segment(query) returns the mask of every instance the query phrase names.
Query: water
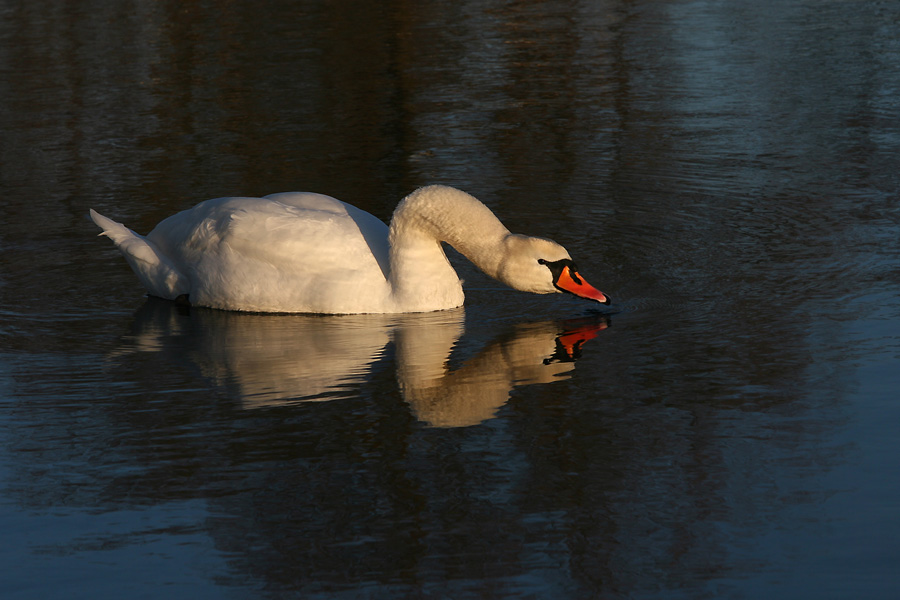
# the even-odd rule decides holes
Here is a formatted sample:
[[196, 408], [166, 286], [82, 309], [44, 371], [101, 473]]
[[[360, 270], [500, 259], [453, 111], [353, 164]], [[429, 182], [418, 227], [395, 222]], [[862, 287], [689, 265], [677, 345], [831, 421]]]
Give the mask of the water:
[[[4, 197], [0, 234], [0, 576], [4, 597], [339, 598], [894, 598], [900, 596], [900, 452], [897, 360], [900, 353], [900, 100], [900, 4], [843, 0], [481, 3], [266, 3], [47, 2], [9, 4], [0, 10], [0, 183]], [[143, 233], [167, 215], [210, 197], [308, 190], [335, 195], [387, 220], [398, 199], [419, 185], [438, 182], [461, 187], [485, 201], [512, 230], [550, 237], [566, 245], [589, 280], [617, 301], [611, 314], [599, 314], [575, 299], [513, 293], [451, 254], [468, 287], [465, 309], [426, 315], [337, 317], [246, 315], [182, 308], [146, 298], [120, 256], [85, 217], [91, 206]]]

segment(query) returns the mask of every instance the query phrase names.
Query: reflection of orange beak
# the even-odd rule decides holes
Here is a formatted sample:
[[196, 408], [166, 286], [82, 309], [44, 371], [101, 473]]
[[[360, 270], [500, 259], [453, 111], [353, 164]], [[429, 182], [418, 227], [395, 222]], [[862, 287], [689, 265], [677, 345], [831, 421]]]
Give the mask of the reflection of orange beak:
[[557, 288], [583, 298], [595, 300], [603, 304], [609, 304], [610, 300], [607, 296], [586, 282], [577, 272], [572, 270], [569, 266], [564, 266], [555, 284]]
[[[611, 323], [606, 318], [600, 320], [592, 319], [588, 321], [580, 320], [567, 322], [574, 328], [568, 328], [556, 338], [556, 350], [553, 356], [544, 360], [545, 365], [557, 362], [573, 362], [581, 357], [582, 348], [585, 343], [595, 337]], [[582, 325], [576, 325], [579, 321]]]
[[557, 338], [557, 342], [561, 345], [570, 358], [575, 359], [579, 357], [582, 345], [587, 341], [596, 337], [600, 331], [607, 328], [607, 323], [599, 323], [595, 324], [582, 326], [572, 331], [567, 332]]

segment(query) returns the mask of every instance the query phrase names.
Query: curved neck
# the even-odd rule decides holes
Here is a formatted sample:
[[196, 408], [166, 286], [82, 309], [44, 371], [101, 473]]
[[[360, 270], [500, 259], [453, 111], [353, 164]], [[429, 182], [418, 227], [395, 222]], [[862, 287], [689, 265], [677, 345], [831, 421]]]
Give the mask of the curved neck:
[[390, 254], [390, 281], [395, 301], [402, 303], [415, 302], [420, 310], [434, 310], [423, 306], [440, 297], [453, 296], [461, 305], [463, 298], [461, 284], [458, 277], [446, 257], [440, 242], [449, 243], [486, 274], [496, 278], [502, 259], [501, 247], [504, 239], [511, 234], [485, 205], [465, 192], [445, 186], [430, 186], [417, 190], [405, 198], [398, 206], [393, 215], [389, 230]]

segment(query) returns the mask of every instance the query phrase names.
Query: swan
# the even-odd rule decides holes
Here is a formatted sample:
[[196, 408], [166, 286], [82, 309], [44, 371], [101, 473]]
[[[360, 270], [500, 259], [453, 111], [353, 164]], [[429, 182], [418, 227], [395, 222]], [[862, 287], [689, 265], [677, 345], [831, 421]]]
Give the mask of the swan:
[[399, 203], [388, 226], [369, 213], [324, 194], [301, 192], [277, 193], [260, 198], [228, 197], [207, 200], [163, 220], [145, 237], [91, 209], [89, 213], [94, 223], [115, 243], [150, 295], [206, 307], [236, 311], [335, 314], [431, 312], [462, 306], [464, 299], [462, 283], [446, 256], [440, 242], [450, 244], [486, 274], [515, 289], [539, 294], [566, 292], [607, 305], [611, 300], [581, 277], [566, 249], [551, 240], [511, 233], [485, 205], [467, 193], [448, 186], [435, 185], [418, 188]]

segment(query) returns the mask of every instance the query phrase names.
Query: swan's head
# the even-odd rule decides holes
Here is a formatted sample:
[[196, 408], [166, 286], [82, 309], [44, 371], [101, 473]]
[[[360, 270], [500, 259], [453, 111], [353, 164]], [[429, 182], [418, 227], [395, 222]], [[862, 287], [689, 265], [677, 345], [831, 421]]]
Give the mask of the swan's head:
[[567, 292], [583, 298], [594, 300], [608, 305], [610, 301], [607, 296], [589, 284], [579, 274], [568, 252], [562, 246], [551, 240], [515, 234], [509, 234], [504, 241], [505, 251], [500, 264], [497, 278], [508, 286], [518, 290], [541, 294]]

